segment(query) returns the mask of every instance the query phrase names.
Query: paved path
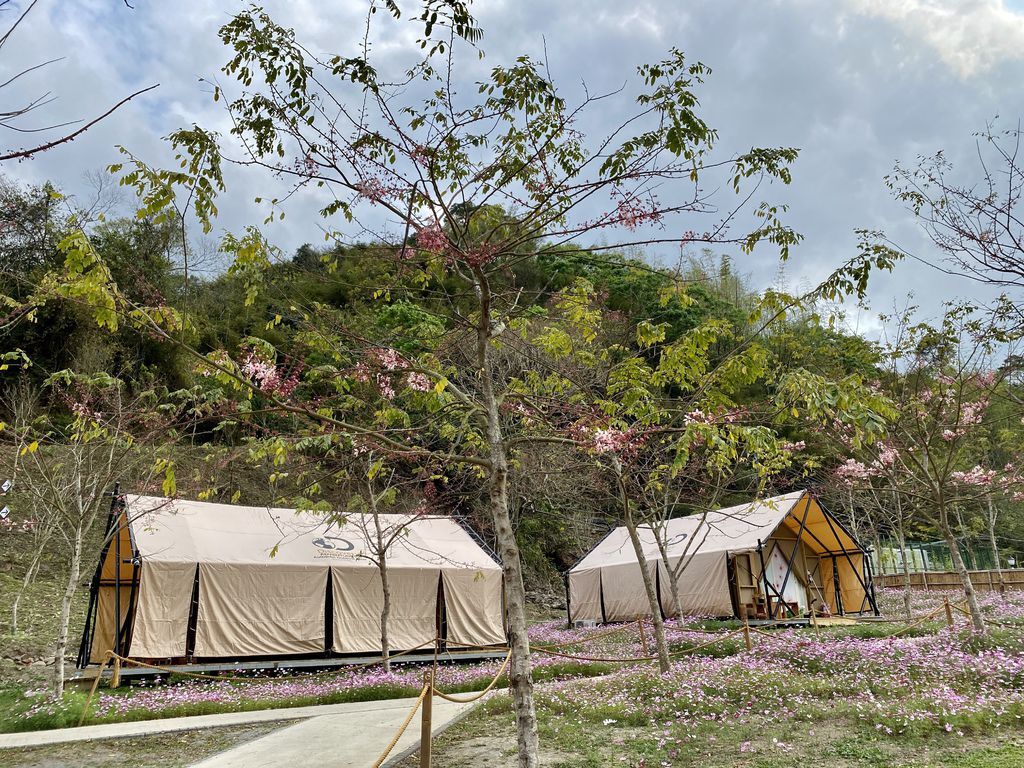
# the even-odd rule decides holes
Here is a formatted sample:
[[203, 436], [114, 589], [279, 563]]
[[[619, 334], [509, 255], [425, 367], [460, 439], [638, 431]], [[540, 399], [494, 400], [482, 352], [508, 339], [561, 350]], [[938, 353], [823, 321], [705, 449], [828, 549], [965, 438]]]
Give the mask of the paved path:
[[[0, 750], [108, 738], [136, 737], [170, 732], [265, 722], [284, 721], [281, 729], [202, 761], [196, 768], [260, 768], [264, 766], [284, 766], [288, 768], [322, 768], [326, 764], [340, 768], [369, 768], [387, 745], [414, 703], [414, 698], [398, 699], [243, 712], [108, 724], [0, 735]], [[435, 698], [433, 702], [434, 733], [438, 732], [470, 711], [473, 704], [455, 704]], [[418, 712], [392, 753], [393, 758], [416, 748], [421, 731]]]
[[[415, 699], [402, 699], [367, 703], [361, 710], [321, 715], [293, 724], [195, 764], [195, 768], [321, 768], [326, 765], [336, 768], [370, 768], [388, 745], [407, 715]], [[433, 732], [437, 733], [471, 710], [472, 704], [457, 704], [435, 699], [432, 714]], [[393, 763], [419, 746], [420, 721], [418, 712], [390, 754], [389, 763]]]

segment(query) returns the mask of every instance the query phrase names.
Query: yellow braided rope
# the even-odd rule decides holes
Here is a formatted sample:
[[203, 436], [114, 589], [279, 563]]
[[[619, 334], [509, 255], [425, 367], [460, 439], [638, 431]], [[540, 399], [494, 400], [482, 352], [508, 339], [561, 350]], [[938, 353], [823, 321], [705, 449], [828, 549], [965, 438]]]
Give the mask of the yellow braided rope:
[[[510, 650], [498, 672], [487, 686], [480, 692], [468, 698], [460, 698], [443, 692], [434, 687], [432, 689], [435, 695], [445, 700], [456, 703], [471, 703], [480, 699], [489, 692], [497, 683], [499, 679], [504, 673], [509, 663], [512, 651]], [[434, 677], [431, 677], [432, 682]]]
[[429, 691], [431, 687], [425, 683], [412, 708], [407, 715], [403, 723], [394, 735], [390, 742], [378, 759], [374, 763], [372, 768], [379, 768], [387, 758], [392, 750], [404, 733]]

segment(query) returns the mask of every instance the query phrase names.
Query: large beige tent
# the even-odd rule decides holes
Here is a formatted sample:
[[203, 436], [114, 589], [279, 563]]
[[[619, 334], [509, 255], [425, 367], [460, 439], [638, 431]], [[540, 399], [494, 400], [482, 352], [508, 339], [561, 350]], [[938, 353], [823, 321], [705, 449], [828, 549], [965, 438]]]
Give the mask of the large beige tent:
[[[671, 571], [679, 574], [678, 587], [682, 611], [689, 615], [768, 617], [780, 618], [827, 610], [832, 615], [876, 611], [866, 553], [853, 537], [810, 493], [801, 491], [689, 517], [673, 518], [666, 523], [665, 538]], [[612, 531], [568, 573], [569, 620], [605, 622], [631, 620], [651, 614], [636, 554], [625, 526]], [[676, 611], [669, 584], [670, 572], [664, 565], [651, 527], [639, 528], [646, 568], [655, 582], [662, 613], [671, 617]], [[680, 574], [677, 565], [683, 557], [684, 567]]]
[[[104, 550], [94, 581], [88, 620], [78, 664], [99, 662], [109, 649], [137, 659], [214, 660], [379, 652], [383, 593], [379, 568], [367, 557], [375, 526], [360, 515], [347, 515], [342, 523], [330, 523], [317, 513], [127, 495], [122, 497], [110, 522], [119, 532]], [[438, 635], [451, 646], [504, 644], [502, 569], [457, 521], [447, 517], [380, 515], [384, 530], [400, 531], [387, 553], [392, 601], [388, 640], [393, 651], [433, 646]]]

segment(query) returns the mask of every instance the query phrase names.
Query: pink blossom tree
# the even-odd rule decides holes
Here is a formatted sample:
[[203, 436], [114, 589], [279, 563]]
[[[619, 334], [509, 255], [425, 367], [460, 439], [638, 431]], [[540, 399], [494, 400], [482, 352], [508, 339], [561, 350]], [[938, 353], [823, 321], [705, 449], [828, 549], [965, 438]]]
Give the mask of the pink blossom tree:
[[913, 505], [920, 519], [936, 528], [947, 544], [954, 568], [959, 576], [976, 631], [985, 631], [984, 620], [953, 525], [961, 507], [975, 506], [993, 495], [1019, 496], [1023, 476], [1015, 460], [996, 468], [979, 463], [985, 435], [993, 429], [992, 399], [1005, 386], [1006, 370], [994, 368], [994, 362], [1004, 351], [999, 346], [1000, 335], [969, 305], [950, 306], [939, 325], [911, 324], [908, 315], [898, 319], [894, 339], [886, 345], [885, 388], [895, 408], [886, 426], [886, 440], [867, 450], [862, 446], [851, 446], [851, 457], [837, 469], [837, 475], [846, 485], [861, 492], [885, 494], [896, 506]]

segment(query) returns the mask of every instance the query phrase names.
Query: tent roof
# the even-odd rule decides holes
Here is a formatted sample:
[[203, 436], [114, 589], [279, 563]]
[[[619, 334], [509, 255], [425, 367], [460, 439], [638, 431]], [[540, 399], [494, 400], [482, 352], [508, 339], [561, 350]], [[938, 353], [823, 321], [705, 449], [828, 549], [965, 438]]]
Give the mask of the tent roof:
[[[376, 567], [367, 557], [376, 534], [372, 515], [344, 514], [339, 522], [332, 522], [326, 514], [289, 509], [245, 506], [132, 495], [125, 496], [130, 527], [139, 556], [147, 562], [252, 564], [262, 566], [287, 565]], [[438, 568], [500, 570], [499, 566], [455, 519], [437, 516], [379, 515], [385, 534], [400, 531], [388, 550], [388, 565], [392, 568]]]
[[[756, 549], [759, 540], [765, 541], [784, 525], [795, 539], [806, 510], [804, 542], [813, 550], [821, 552], [860, 551], [860, 547], [835, 519], [830, 520], [813, 496], [804, 490], [742, 504], [706, 513], [671, 519], [666, 523], [669, 557], [684, 554], [722, 552], [740, 553]], [[636, 562], [636, 557], [625, 526], [613, 530], [570, 571], [577, 572], [613, 565]], [[653, 532], [649, 526], [642, 526], [638, 530], [646, 560], [658, 559], [659, 555]]]

